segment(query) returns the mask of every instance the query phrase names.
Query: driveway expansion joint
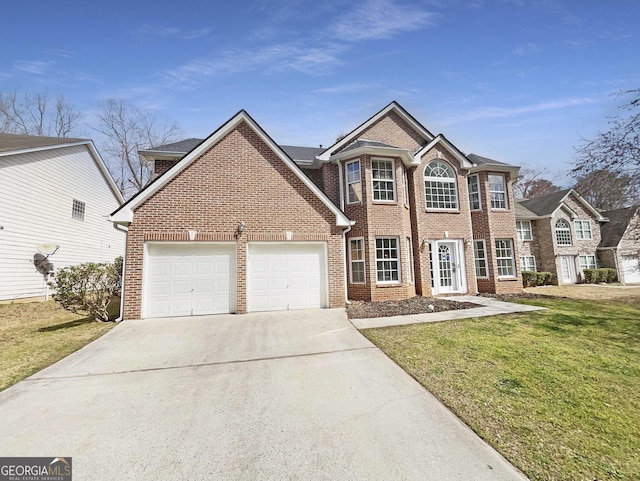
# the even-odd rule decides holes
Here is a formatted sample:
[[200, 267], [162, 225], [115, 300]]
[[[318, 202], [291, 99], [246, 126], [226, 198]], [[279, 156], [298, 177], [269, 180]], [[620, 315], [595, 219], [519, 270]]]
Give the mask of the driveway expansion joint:
[[62, 380], [78, 378], [85, 378], [147, 372], [168, 371], [172, 370], [183, 369], [240, 364], [255, 362], [309, 357], [346, 352], [351, 352], [363, 350], [377, 350], [376, 346], [367, 346], [365, 347], [351, 348], [316, 352], [265, 357], [212, 362], [187, 364], [183, 365], [161, 367], [136, 369], [119, 371], [90, 373], [64, 376], [38, 377], [32, 376], [22, 381], [27, 382], [33, 382], [55, 380]]

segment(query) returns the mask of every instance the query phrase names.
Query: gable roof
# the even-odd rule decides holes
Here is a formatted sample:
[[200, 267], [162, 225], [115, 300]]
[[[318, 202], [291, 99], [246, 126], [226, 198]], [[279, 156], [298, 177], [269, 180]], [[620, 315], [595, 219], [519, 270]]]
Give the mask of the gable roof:
[[133, 211], [179, 174], [218, 141], [223, 138], [242, 122], [246, 123], [305, 185], [322, 201], [336, 217], [336, 225], [346, 227], [354, 224], [346, 216], [327, 196], [301, 169], [289, 155], [277, 144], [270, 137], [245, 110], [241, 110], [205, 139], [198, 144], [170, 169], [156, 179], [117, 210], [111, 214], [111, 221], [117, 224], [127, 224], [133, 222]]
[[569, 206], [565, 204], [565, 200], [571, 195], [587, 210], [593, 214], [596, 219], [601, 222], [606, 222], [607, 218], [594, 208], [581, 196], [574, 189], [567, 189], [530, 199], [516, 201], [529, 211], [534, 213], [538, 218], [551, 217], [559, 208], [563, 208], [567, 209], [573, 213]]
[[328, 161], [333, 154], [336, 153], [354, 141], [358, 139], [359, 135], [372, 125], [391, 112], [394, 112], [414, 129], [418, 133], [429, 142], [436, 137], [422, 125], [401, 106], [395, 101], [392, 102], [368, 119], [342, 138], [337, 141], [318, 156], [319, 160]]
[[86, 146], [89, 152], [112, 192], [119, 203], [123, 203], [124, 199], [120, 191], [117, 187], [102, 158], [94, 145], [92, 140], [88, 139], [68, 138], [48, 137], [24, 135], [4, 134], [0, 134], [0, 157], [3, 156], [25, 154], [39, 151], [79, 146]]
[[420, 164], [420, 158], [427, 152], [439, 144], [445, 147], [459, 162], [461, 168], [470, 169], [473, 165], [466, 156], [443, 135], [440, 134], [432, 140], [432, 141], [415, 153], [416, 164]]
[[597, 248], [606, 248], [617, 247], [622, 239], [629, 225], [631, 220], [640, 208], [640, 205], [637, 205], [629, 207], [603, 212], [602, 214], [608, 218], [609, 222], [602, 225], [601, 228], [601, 241]]

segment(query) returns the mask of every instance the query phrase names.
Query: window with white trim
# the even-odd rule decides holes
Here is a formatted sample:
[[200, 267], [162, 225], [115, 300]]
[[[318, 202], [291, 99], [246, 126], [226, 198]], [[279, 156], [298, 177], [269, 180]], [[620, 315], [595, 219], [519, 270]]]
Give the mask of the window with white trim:
[[535, 272], [537, 271], [535, 257], [533, 256], [520, 256], [520, 267], [521, 271], [530, 271]]
[[570, 226], [569, 222], [564, 219], [558, 219], [555, 225], [555, 232], [557, 245], [561, 246], [566, 245], [572, 245], [571, 233]]
[[437, 160], [429, 163], [425, 168], [424, 173], [424, 177], [426, 204], [426, 209], [432, 209], [449, 210], [458, 209], [458, 199], [455, 173], [452, 167], [444, 161]]
[[373, 159], [372, 165], [373, 201], [395, 201], [395, 183], [394, 160]]
[[361, 203], [362, 199], [361, 178], [360, 161], [358, 160], [353, 160], [345, 164], [347, 192], [347, 204]]
[[531, 222], [528, 220], [517, 220], [516, 223], [516, 231], [518, 240], [526, 240], [524, 241], [532, 240], [532, 233]]
[[491, 205], [491, 209], [507, 209], [508, 206], [507, 201], [507, 196], [505, 176], [501, 174], [489, 174], [488, 176]]
[[414, 275], [413, 254], [411, 238], [407, 237], [406, 240], [406, 254], [408, 267], [407, 272], [409, 277], [408, 282], [413, 283], [415, 279]]
[[583, 272], [584, 269], [596, 269], [597, 267], [596, 255], [579, 255], [579, 260], [580, 268]]
[[511, 239], [499, 239], [495, 241], [497, 266], [498, 268], [498, 277], [515, 277], [515, 268], [513, 250], [513, 244]]
[[364, 248], [364, 238], [353, 238], [349, 240], [350, 275], [350, 282], [354, 284], [365, 284], [365, 271]]
[[86, 205], [85, 202], [79, 201], [75, 199], [73, 199], [72, 210], [72, 219], [80, 221], [84, 221], [85, 215], [85, 209]]
[[476, 174], [467, 177], [470, 210], [481, 210], [480, 192], [479, 183], [479, 176]]
[[591, 222], [588, 220], [575, 220], [574, 225], [576, 233], [576, 240], [592, 240]]
[[487, 261], [486, 248], [484, 240], [474, 240], [474, 248], [475, 270], [477, 278], [488, 278]]
[[398, 239], [393, 237], [375, 238], [376, 246], [376, 263], [377, 283], [396, 283], [400, 281], [398, 246]]

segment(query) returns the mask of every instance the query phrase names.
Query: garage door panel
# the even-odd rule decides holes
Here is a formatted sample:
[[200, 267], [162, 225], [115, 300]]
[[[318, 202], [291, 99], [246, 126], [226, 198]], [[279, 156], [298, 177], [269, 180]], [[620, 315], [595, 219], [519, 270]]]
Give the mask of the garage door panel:
[[324, 260], [324, 246], [316, 243], [289, 243], [285, 244], [250, 244], [248, 262], [248, 309], [252, 311], [299, 309], [324, 307], [326, 295], [326, 264]]
[[145, 282], [146, 290], [145, 317], [186, 316], [204, 314], [227, 313], [235, 310], [235, 245], [221, 245], [205, 244], [201, 245], [157, 244], [148, 245], [149, 262]]

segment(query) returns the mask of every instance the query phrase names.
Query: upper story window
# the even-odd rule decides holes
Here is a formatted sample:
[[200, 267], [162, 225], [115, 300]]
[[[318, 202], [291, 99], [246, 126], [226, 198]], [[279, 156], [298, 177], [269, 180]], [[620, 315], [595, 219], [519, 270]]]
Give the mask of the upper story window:
[[385, 160], [377, 159], [372, 161], [373, 200], [378, 201], [395, 201], [395, 181], [394, 164], [393, 160]]
[[591, 224], [589, 220], [575, 220], [574, 223], [576, 234], [577, 240], [592, 240]]
[[473, 174], [475, 175], [470, 175], [467, 179], [469, 198], [470, 210], [481, 210], [480, 192], [479, 183], [479, 178], [477, 174]]
[[362, 199], [361, 177], [360, 162], [358, 159], [353, 161], [347, 162], [345, 167], [346, 171], [347, 197], [347, 204], [361, 203]]
[[491, 202], [491, 209], [507, 209], [508, 206], [507, 201], [507, 197], [506, 184], [504, 175], [500, 174], [489, 174], [488, 177]]
[[571, 232], [569, 223], [564, 219], [558, 219], [555, 225], [555, 229], [556, 239], [557, 245], [572, 245]]
[[403, 178], [403, 186], [404, 200], [404, 204], [408, 207], [409, 203], [409, 186], [408, 173], [406, 169], [404, 169]]
[[458, 209], [458, 200], [455, 174], [452, 167], [447, 163], [438, 160], [430, 162], [425, 168], [424, 175], [426, 206], [427, 209]]
[[85, 204], [84, 202], [73, 199], [72, 210], [72, 219], [82, 221], [84, 221], [85, 213]]
[[532, 233], [531, 222], [528, 220], [520, 220], [516, 222], [516, 231], [518, 240], [532, 240]]

